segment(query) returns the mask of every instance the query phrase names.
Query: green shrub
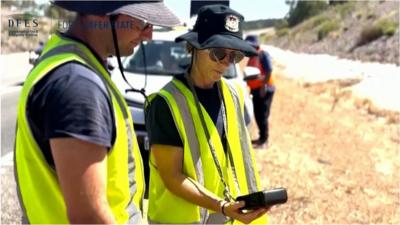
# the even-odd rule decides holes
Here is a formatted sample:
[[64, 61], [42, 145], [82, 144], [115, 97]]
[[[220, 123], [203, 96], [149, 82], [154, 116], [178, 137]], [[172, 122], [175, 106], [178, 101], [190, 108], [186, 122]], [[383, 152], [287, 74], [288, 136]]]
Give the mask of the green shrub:
[[368, 12], [367, 15], [367, 19], [375, 19], [376, 17], [376, 15], [372, 12]]
[[267, 43], [271, 40], [273, 40], [275, 36], [273, 35], [268, 34], [268, 35], [267, 35], [264, 34], [260, 35], [260, 43]]
[[322, 40], [324, 38], [331, 32], [340, 28], [340, 26], [338, 22], [336, 21], [327, 21], [323, 23], [317, 28], [318, 40]]
[[360, 11], [356, 13], [356, 17], [358, 21], [359, 20], [362, 19], [363, 15], [363, 12], [360, 12]]
[[276, 35], [279, 37], [285, 36], [285, 35], [289, 34], [289, 28], [282, 28], [276, 31]]
[[384, 35], [390, 36], [394, 34], [396, 32], [398, 25], [397, 23], [391, 20], [386, 19], [382, 19], [377, 22], [371, 26], [366, 26], [362, 29], [359, 40], [357, 46], [360, 46], [375, 40], [379, 38]]
[[274, 27], [278, 30], [283, 28], [287, 28], [289, 25], [287, 20], [285, 19], [284, 19], [277, 21], [276, 23], [275, 21]]
[[353, 2], [346, 2], [348, 3], [340, 4], [335, 6], [337, 12], [340, 14], [341, 18], [344, 18], [351, 13], [352, 13], [355, 7]]
[[309, 30], [313, 28], [314, 27], [313, 23], [313, 19], [309, 19], [293, 28], [293, 33], [301, 33]]
[[315, 17], [314, 16], [312, 23], [314, 28], [315, 27], [316, 27], [330, 20], [332, 20], [327, 16], [323, 15], [319, 15]]
[[385, 19], [381, 19], [383, 20], [378, 21], [376, 25], [377, 26], [382, 30], [383, 35], [386, 35], [391, 36], [396, 32], [398, 25], [397, 23], [391, 20]]
[[318, 15], [318, 16], [308, 19], [300, 24], [293, 28], [292, 32], [295, 33], [300, 33], [305, 32], [312, 29], [326, 21], [330, 20], [327, 16], [323, 15]]
[[298, 25], [292, 29], [292, 33], [300, 33], [305, 32], [309, 30], [313, 29], [318, 26], [327, 21], [330, 21], [331, 19], [331, 18], [325, 15], [321, 14], [314, 17], [310, 18]]
[[55, 19], [73, 20], [75, 18], [76, 14], [75, 12], [69, 11], [62, 8], [58, 6], [52, 4], [45, 8], [44, 12], [45, 16]]
[[319, 0], [317, 1], [297, 1], [297, 3], [294, 8], [290, 10], [289, 15], [288, 22], [290, 27], [292, 27], [296, 25], [313, 16], [317, 15], [322, 12], [328, 8], [328, 5], [326, 1]]

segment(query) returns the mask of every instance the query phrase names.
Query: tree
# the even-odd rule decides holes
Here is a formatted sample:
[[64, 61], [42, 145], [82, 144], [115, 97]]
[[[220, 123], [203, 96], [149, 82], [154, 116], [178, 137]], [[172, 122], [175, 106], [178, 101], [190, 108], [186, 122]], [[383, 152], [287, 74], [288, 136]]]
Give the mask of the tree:
[[285, 4], [289, 5], [289, 14], [293, 11], [296, 5], [297, 1], [295, 0], [285, 0]]
[[68, 11], [55, 5], [51, 4], [50, 5], [49, 4], [45, 10], [45, 16], [46, 16], [50, 18], [57, 19], [63, 19], [68, 20], [66, 19], [72, 20], [74, 17], [75, 13], [73, 12]]
[[318, 14], [328, 8], [328, 3], [325, 1], [320, 0], [318, 1], [296, 1], [287, 2], [289, 1], [285, 2], [290, 5], [291, 8], [289, 12], [289, 16], [288, 20], [289, 26], [293, 27], [294, 26], [300, 23], [306, 19]]

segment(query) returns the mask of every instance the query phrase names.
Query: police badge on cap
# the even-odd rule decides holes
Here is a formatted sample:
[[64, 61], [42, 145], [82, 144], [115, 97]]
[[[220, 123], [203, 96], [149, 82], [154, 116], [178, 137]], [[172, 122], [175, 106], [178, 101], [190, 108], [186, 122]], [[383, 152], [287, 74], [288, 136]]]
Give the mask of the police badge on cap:
[[226, 48], [241, 51], [247, 56], [254, 56], [258, 55], [257, 50], [248, 43], [243, 40], [243, 26], [244, 17], [239, 13], [224, 5], [216, 4], [214, 5], [207, 5], [199, 9], [195, 26], [191, 31], [176, 38], [175, 42], [186, 41], [192, 46], [197, 49], [220, 48]]
[[225, 22], [225, 28], [230, 31], [233, 32], [238, 32], [239, 30], [239, 18], [236, 16], [232, 15], [228, 15], [227, 17], [226, 15]]

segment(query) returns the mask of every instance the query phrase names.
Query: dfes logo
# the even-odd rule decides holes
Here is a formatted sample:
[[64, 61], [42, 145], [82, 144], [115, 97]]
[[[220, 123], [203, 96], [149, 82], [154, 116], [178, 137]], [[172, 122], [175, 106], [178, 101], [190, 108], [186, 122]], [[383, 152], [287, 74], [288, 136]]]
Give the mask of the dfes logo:
[[8, 20], [9, 36], [26, 36], [24, 37], [38, 36], [38, 32], [39, 22], [38, 18], [35, 17], [29, 14], [14, 14], [9, 16]]

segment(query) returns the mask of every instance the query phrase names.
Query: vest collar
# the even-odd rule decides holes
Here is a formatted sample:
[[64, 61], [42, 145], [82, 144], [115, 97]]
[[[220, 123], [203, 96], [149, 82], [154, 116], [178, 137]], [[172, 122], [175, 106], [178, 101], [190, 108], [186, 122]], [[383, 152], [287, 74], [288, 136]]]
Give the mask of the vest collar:
[[57, 35], [61, 37], [61, 38], [73, 40], [73, 41], [81, 43], [83, 45], [90, 50], [90, 51], [102, 65], [106, 68], [106, 64], [107, 62], [103, 59], [100, 56], [91, 46], [84, 41], [77, 37], [70, 35], [66, 33], [64, 33], [57, 31]]

